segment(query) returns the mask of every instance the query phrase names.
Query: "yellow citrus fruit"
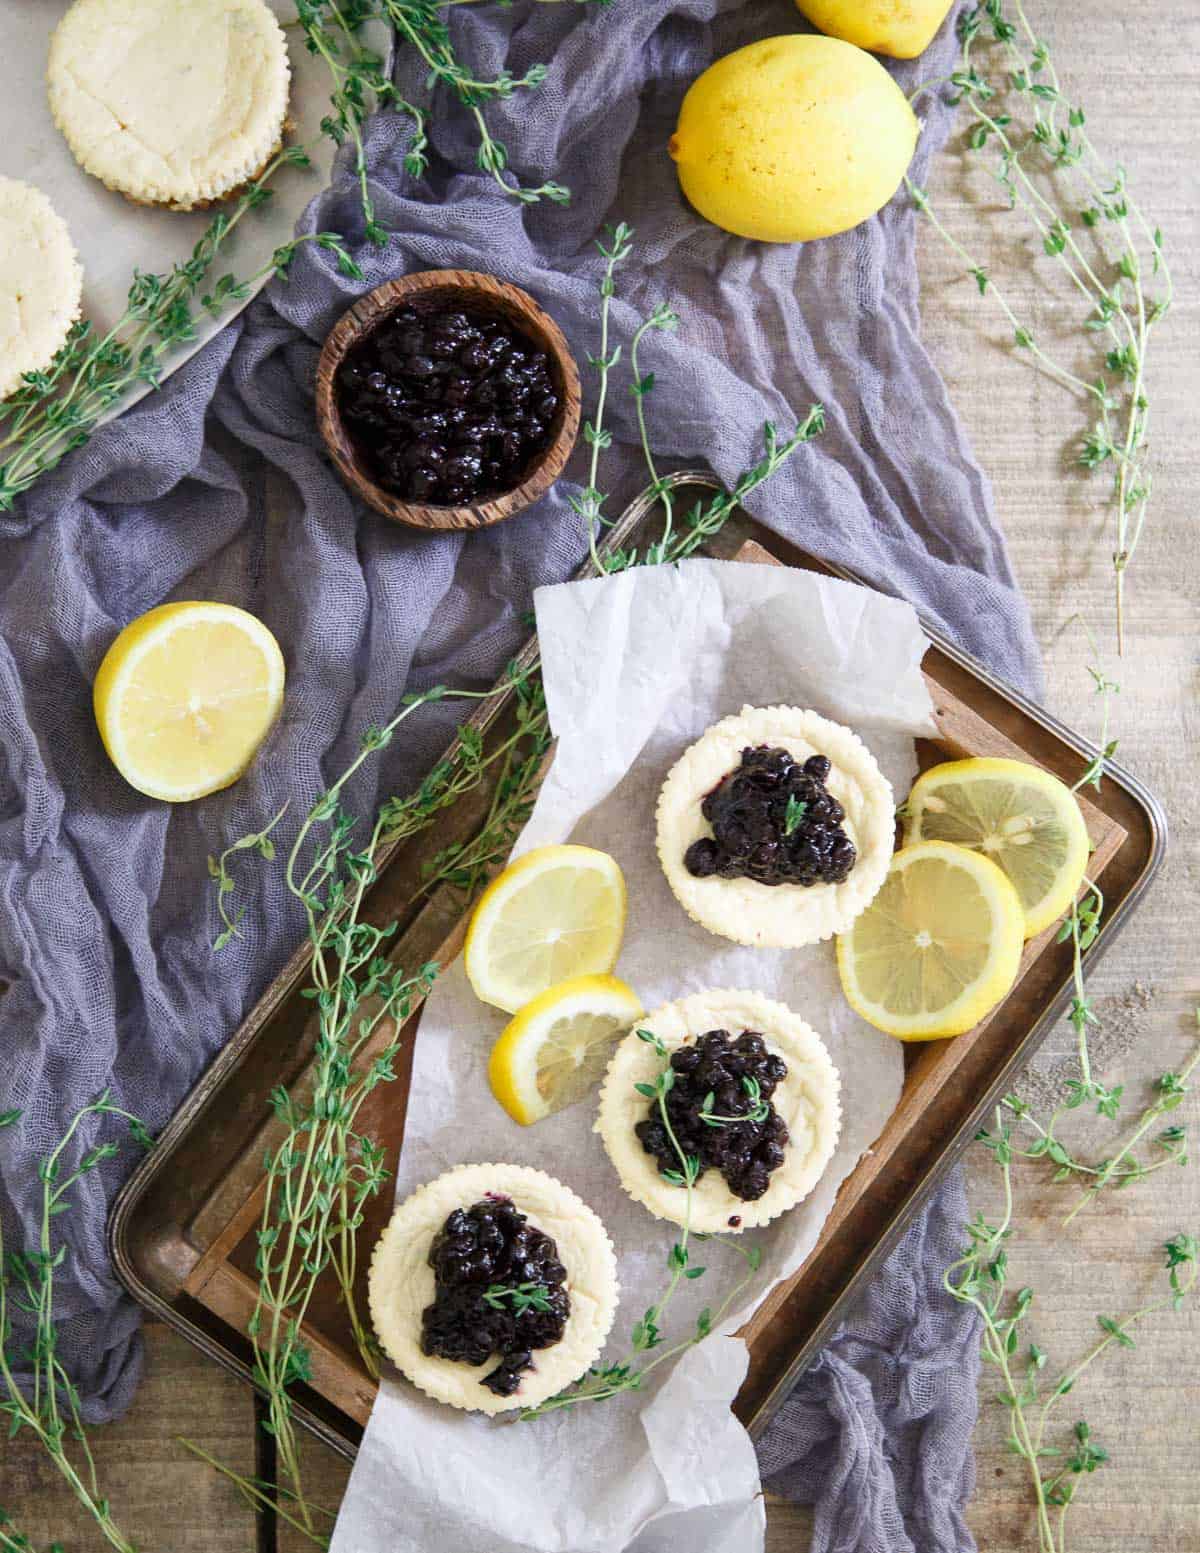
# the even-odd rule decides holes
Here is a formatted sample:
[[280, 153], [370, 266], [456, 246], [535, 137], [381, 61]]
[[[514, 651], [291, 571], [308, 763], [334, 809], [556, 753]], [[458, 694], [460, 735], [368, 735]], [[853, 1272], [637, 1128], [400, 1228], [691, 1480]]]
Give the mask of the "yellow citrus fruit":
[[609, 973], [617, 960], [624, 932], [626, 897], [624, 878], [616, 861], [608, 853], [576, 845], [552, 845], [532, 850], [512, 862], [487, 888], [472, 914], [464, 950], [465, 971], [478, 998], [511, 1014], [554, 985], [573, 977]]
[[929, 45], [950, 10], [952, 0], [796, 0], [798, 10], [823, 32], [864, 49], [898, 58], [915, 58]]
[[494, 1046], [489, 1063], [489, 1080], [494, 1096], [515, 1121], [526, 1126], [585, 1098], [601, 1080], [615, 1045], [642, 1014], [641, 1002], [629, 986], [612, 975], [585, 975], [566, 980], [533, 999], [512, 1019]]
[[1007, 993], [1016, 978], [1022, 949], [1024, 919], [1015, 890], [1000, 868], [982, 854], [937, 841], [926, 841], [897, 851], [881, 890], [848, 931], [837, 938], [837, 961], [843, 991], [851, 1006], [873, 1026], [909, 1042], [958, 1035], [976, 1025]]
[[701, 215], [731, 233], [764, 241], [789, 242], [824, 237], [856, 226], [888, 202], [900, 184], [916, 144], [918, 123], [903, 93], [877, 59], [848, 43], [824, 36], [796, 35], [763, 39], [718, 60], [694, 82], [683, 100], [677, 127], [669, 142], [683, 193]]
[[150, 797], [176, 802], [199, 798], [232, 784], [245, 770], [282, 710], [285, 665], [277, 640], [261, 621], [239, 608], [218, 602], [181, 602], [153, 608], [123, 629], [108, 649], [95, 679], [93, 698], [95, 715], [104, 746], [116, 767], [130, 784]]
[[940, 764], [925, 772], [914, 785], [905, 806], [905, 843], [939, 839], [984, 853], [1004, 871], [1016, 889], [1025, 917], [1025, 937], [1032, 937], [1064, 913], [1075, 898], [1085, 874], [1090, 846], [1085, 824], [1076, 797], [1061, 781], [1040, 767], [1012, 759], [974, 758]]

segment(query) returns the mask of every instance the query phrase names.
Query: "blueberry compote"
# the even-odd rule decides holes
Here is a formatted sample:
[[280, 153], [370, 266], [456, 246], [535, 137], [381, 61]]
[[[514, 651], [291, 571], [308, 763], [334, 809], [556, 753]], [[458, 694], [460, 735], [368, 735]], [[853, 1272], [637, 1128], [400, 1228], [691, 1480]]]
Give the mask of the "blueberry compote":
[[766, 885], [793, 884], [805, 886], [840, 883], [847, 878], [857, 859], [856, 848], [842, 826], [844, 808], [824, 787], [832, 766], [827, 756], [815, 754], [799, 765], [786, 749], [761, 746], [743, 749], [740, 764], [704, 797], [700, 807], [714, 834], [691, 843], [683, 859], [688, 872], [697, 877], [749, 878]]
[[561, 1340], [571, 1310], [564, 1269], [554, 1240], [533, 1226], [508, 1198], [490, 1195], [469, 1208], [452, 1211], [434, 1239], [427, 1259], [435, 1274], [435, 1301], [422, 1312], [422, 1353], [479, 1366], [498, 1353], [502, 1360], [480, 1383], [499, 1396], [510, 1396], [519, 1389], [522, 1372], [533, 1367], [532, 1350], [546, 1348]]
[[[670, 1065], [675, 1077], [666, 1097], [666, 1113], [681, 1150], [699, 1159], [701, 1176], [708, 1167], [719, 1169], [731, 1192], [743, 1201], [758, 1200], [768, 1189], [771, 1173], [783, 1163], [789, 1136], [787, 1125], [775, 1110], [770, 1097], [787, 1074], [786, 1062], [768, 1050], [761, 1034], [746, 1030], [735, 1041], [727, 1030], [713, 1030], [701, 1035], [694, 1044], [680, 1046], [671, 1054]], [[634, 1127], [644, 1149], [656, 1159], [660, 1172], [680, 1173], [680, 1160], [654, 1100], [649, 1115]]]
[[373, 477], [382, 488], [404, 499], [435, 505], [460, 505], [516, 488], [533, 458], [547, 447], [560, 402], [548, 356], [506, 319], [468, 308], [409, 305], [388, 318], [348, 354], [337, 375], [337, 404]]

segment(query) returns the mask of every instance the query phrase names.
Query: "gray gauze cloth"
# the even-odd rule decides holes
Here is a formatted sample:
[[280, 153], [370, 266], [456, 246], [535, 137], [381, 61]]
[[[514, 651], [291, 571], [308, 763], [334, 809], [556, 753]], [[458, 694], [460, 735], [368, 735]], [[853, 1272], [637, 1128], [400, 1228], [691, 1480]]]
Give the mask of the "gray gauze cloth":
[[[727, 483], [758, 459], [763, 421], [788, 429], [813, 400], [825, 404], [828, 428], [749, 502], [769, 527], [903, 598], [1014, 682], [1036, 682], [1035, 649], [982, 476], [918, 336], [913, 213], [902, 193], [878, 216], [836, 240], [765, 246], [723, 234], [685, 206], [665, 146], [686, 87], [713, 58], [749, 41], [804, 28], [790, 0], [619, 0], [610, 8], [522, 3], [452, 11], [457, 47], [482, 75], [549, 63], [545, 86], [488, 110], [524, 182], [558, 178], [574, 191], [571, 207], [521, 207], [476, 169], [470, 117], [438, 95], [430, 176], [417, 184], [403, 172], [407, 126], [386, 114], [369, 125], [370, 178], [380, 220], [395, 234], [381, 251], [367, 245], [348, 166], [306, 212], [303, 227], [347, 232], [367, 281], [339, 276], [328, 254], [306, 247], [292, 270], [160, 390], [101, 431], [0, 519], [0, 996], [0, 1105], [25, 1112], [0, 1143], [6, 1233], [31, 1244], [39, 1195], [36, 1167], [74, 1111], [108, 1084], [123, 1105], [159, 1129], [295, 946], [303, 926], [274, 866], [242, 860], [244, 932], [221, 956], [209, 950], [217, 924], [205, 859], [291, 802], [280, 840], [354, 752], [363, 729], [392, 715], [406, 686], [488, 684], [524, 637], [533, 588], [568, 577], [585, 552], [566, 481], [527, 513], [484, 533], [433, 537], [391, 525], [353, 501], [324, 456], [314, 423], [313, 382], [321, 339], [356, 294], [402, 272], [447, 266], [491, 271], [528, 289], [560, 322], [580, 363], [597, 345], [598, 231], [621, 218], [638, 232], [613, 315], [618, 340], [656, 300], [675, 301], [684, 318], [679, 333], [646, 341], [653, 442], [666, 468], [708, 464]], [[965, 1209], [958, 1182], [902, 1244], [869, 1300], [803, 1382], [762, 1448], [771, 1482], [819, 1503], [818, 1547], [906, 1549], [902, 1517], [921, 1550], [967, 1545], [957, 1508], [968, 1488], [975, 1334], [938, 1291]], [[177, 808], [141, 798], [110, 767], [91, 716], [90, 684], [107, 646], [124, 623], [166, 599], [233, 601], [259, 615], [281, 640], [290, 673], [284, 717], [248, 774], [228, 792]], [[72, 1209], [54, 1222], [70, 1250], [56, 1277], [62, 1352], [98, 1420], [126, 1407], [137, 1379], [137, 1312], [116, 1285], [105, 1251], [105, 1209], [133, 1159], [131, 1146], [76, 1189]], [[443, 746], [459, 713], [447, 703], [422, 712], [381, 758], [366, 764], [348, 797], [362, 816], [385, 794], [408, 791]], [[622, 384], [609, 398], [614, 444], [601, 476], [611, 514], [642, 484], [630, 395]], [[949, 25], [922, 60], [894, 68], [903, 87], [947, 73], [955, 47]], [[949, 111], [930, 100], [913, 176], [923, 181]], [[74, 1153], [121, 1130], [108, 1122], [83, 1129]], [[402, 60], [412, 96], [423, 72]]]

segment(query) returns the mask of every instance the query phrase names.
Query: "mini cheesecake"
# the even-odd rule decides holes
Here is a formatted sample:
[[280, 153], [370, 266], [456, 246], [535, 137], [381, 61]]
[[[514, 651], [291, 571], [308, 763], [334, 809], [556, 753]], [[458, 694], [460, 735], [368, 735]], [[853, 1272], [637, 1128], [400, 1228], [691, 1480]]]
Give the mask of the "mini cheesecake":
[[82, 271], [66, 225], [41, 190], [21, 181], [0, 177], [0, 401], [18, 390], [23, 374], [46, 369], [66, 340], [72, 325], [80, 314]]
[[598, 1216], [569, 1188], [540, 1170], [507, 1164], [473, 1164], [455, 1168], [415, 1191], [396, 1210], [373, 1252], [369, 1281], [369, 1313], [382, 1348], [401, 1372], [424, 1394], [453, 1407], [490, 1414], [538, 1405], [581, 1378], [601, 1353], [614, 1319], [619, 1295], [614, 1248]]
[[[714, 990], [685, 997], [646, 1015], [616, 1049], [605, 1075], [595, 1127], [628, 1195], [657, 1217], [683, 1224], [688, 1202], [679, 1153], [695, 1157], [703, 1168], [692, 1188], [691, 1230], [706, 1233], [733, 1233], [765, 1224], [796, 1205], [813, 1189], [832, 1157], [840, 1129], [840, 1077], [820, 1037], [786, 1005], [750, 991]], [[666, 1100], [674, 1141], [664, 1133], [659, 1102], [647, 1094], [665, 1068], [663, 1055], [639, 1031], [656, 1038], [667, 1051], [674, 1079]]]
[[226, 197], [259, 174], [280, 146], [287, 109], [290, 72], [284, 31], [264, 0], [77, 0], [55, 28], [49, 52], [47, 83], [51, 113], [76, 159], [85, 170], [132, 201], [186, 210]]
[[668, 883], [688, 915], [711, 932], [754, 947], [801, 947], [844, 932], [880, 890], [894, 847], [894, 802], [891, 788], [868, 749], [852, 731], [809, 710], [783, 706], [746, 708], [714, 725], [680, 757], [664, 783], [657, 806], [657, 849]]

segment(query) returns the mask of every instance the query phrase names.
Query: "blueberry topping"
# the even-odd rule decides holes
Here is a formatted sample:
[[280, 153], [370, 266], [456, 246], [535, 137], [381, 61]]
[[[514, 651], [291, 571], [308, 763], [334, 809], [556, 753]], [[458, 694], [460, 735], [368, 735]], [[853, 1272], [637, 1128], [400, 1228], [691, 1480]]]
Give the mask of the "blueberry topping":
[[[789, 1137], [787, 1125], [774, 1109], [771, 1096], [788, 1071], [785, 1061], [768, 1050], [760, 1033], [745, 1030], [735, 1041], [725, 1029], [703, 1033], [695, 1043], [678, 1047], [669, 1058], [675, 1077], [665, 1101], [669, 1123], [682, 1152], [699, 1160], [699, 1177], [710, 1167], [719, 1170], [733, 1195], [744, 1201], [757, 1200], [768, 1190], [771, 1173], [782, 1165]], [[678, 1175], [682, 1166], [655, 1100], [646, 1118], [635, 1125], [635, 1132], [645, 1151], [655, 1157], [660, 1173]]]
[[509, 1199], [495, 1196], [450, 1213], [432, 1243], [427, 1261], [435, 1273], [435, 1299], [422, 1313], [421, 1350], [426, 1354], [480, 1367], [498, 1353], [501, 1362], [479, 1382], [499, 1396], [510, 1396], [519, 1389], [522, 1373], [533, 1367], [533, 1350], [548, 1348], [562, 1339], [570, 1312], [570, 1299], [565, 1287], [566, 1273], [553, 1239], [534, 1227]]
[[800, 766], [785, 749], [762, 746], [743, 749], [739, 765], [702, 799], [701, 811], [714, 833], [689, 845], [683, 863], [693, 877], [750, 878], [765, 885], [794, 884], [806, 886], [844, 882], [857, 860], [856, 848], [843, 828], [844, 809], [825, 787], [832, 765], [825, 755], [812, 755]]
[[[390, 317], [347, 355], [337, 375], [337, 404], [375, 483], [399, 497], [440, 505], [461, 505], [515, 488], [536, 456], [548, 445], [560, 402], [549, 359], [525, 335], [500, 318], [460, 308], [444, 311], [411, 304]], [[429, 456], [426, 445], [450, 435], [456, 450]], [[467, 465], [456, 455], [469, 445], [478, 455]]]

